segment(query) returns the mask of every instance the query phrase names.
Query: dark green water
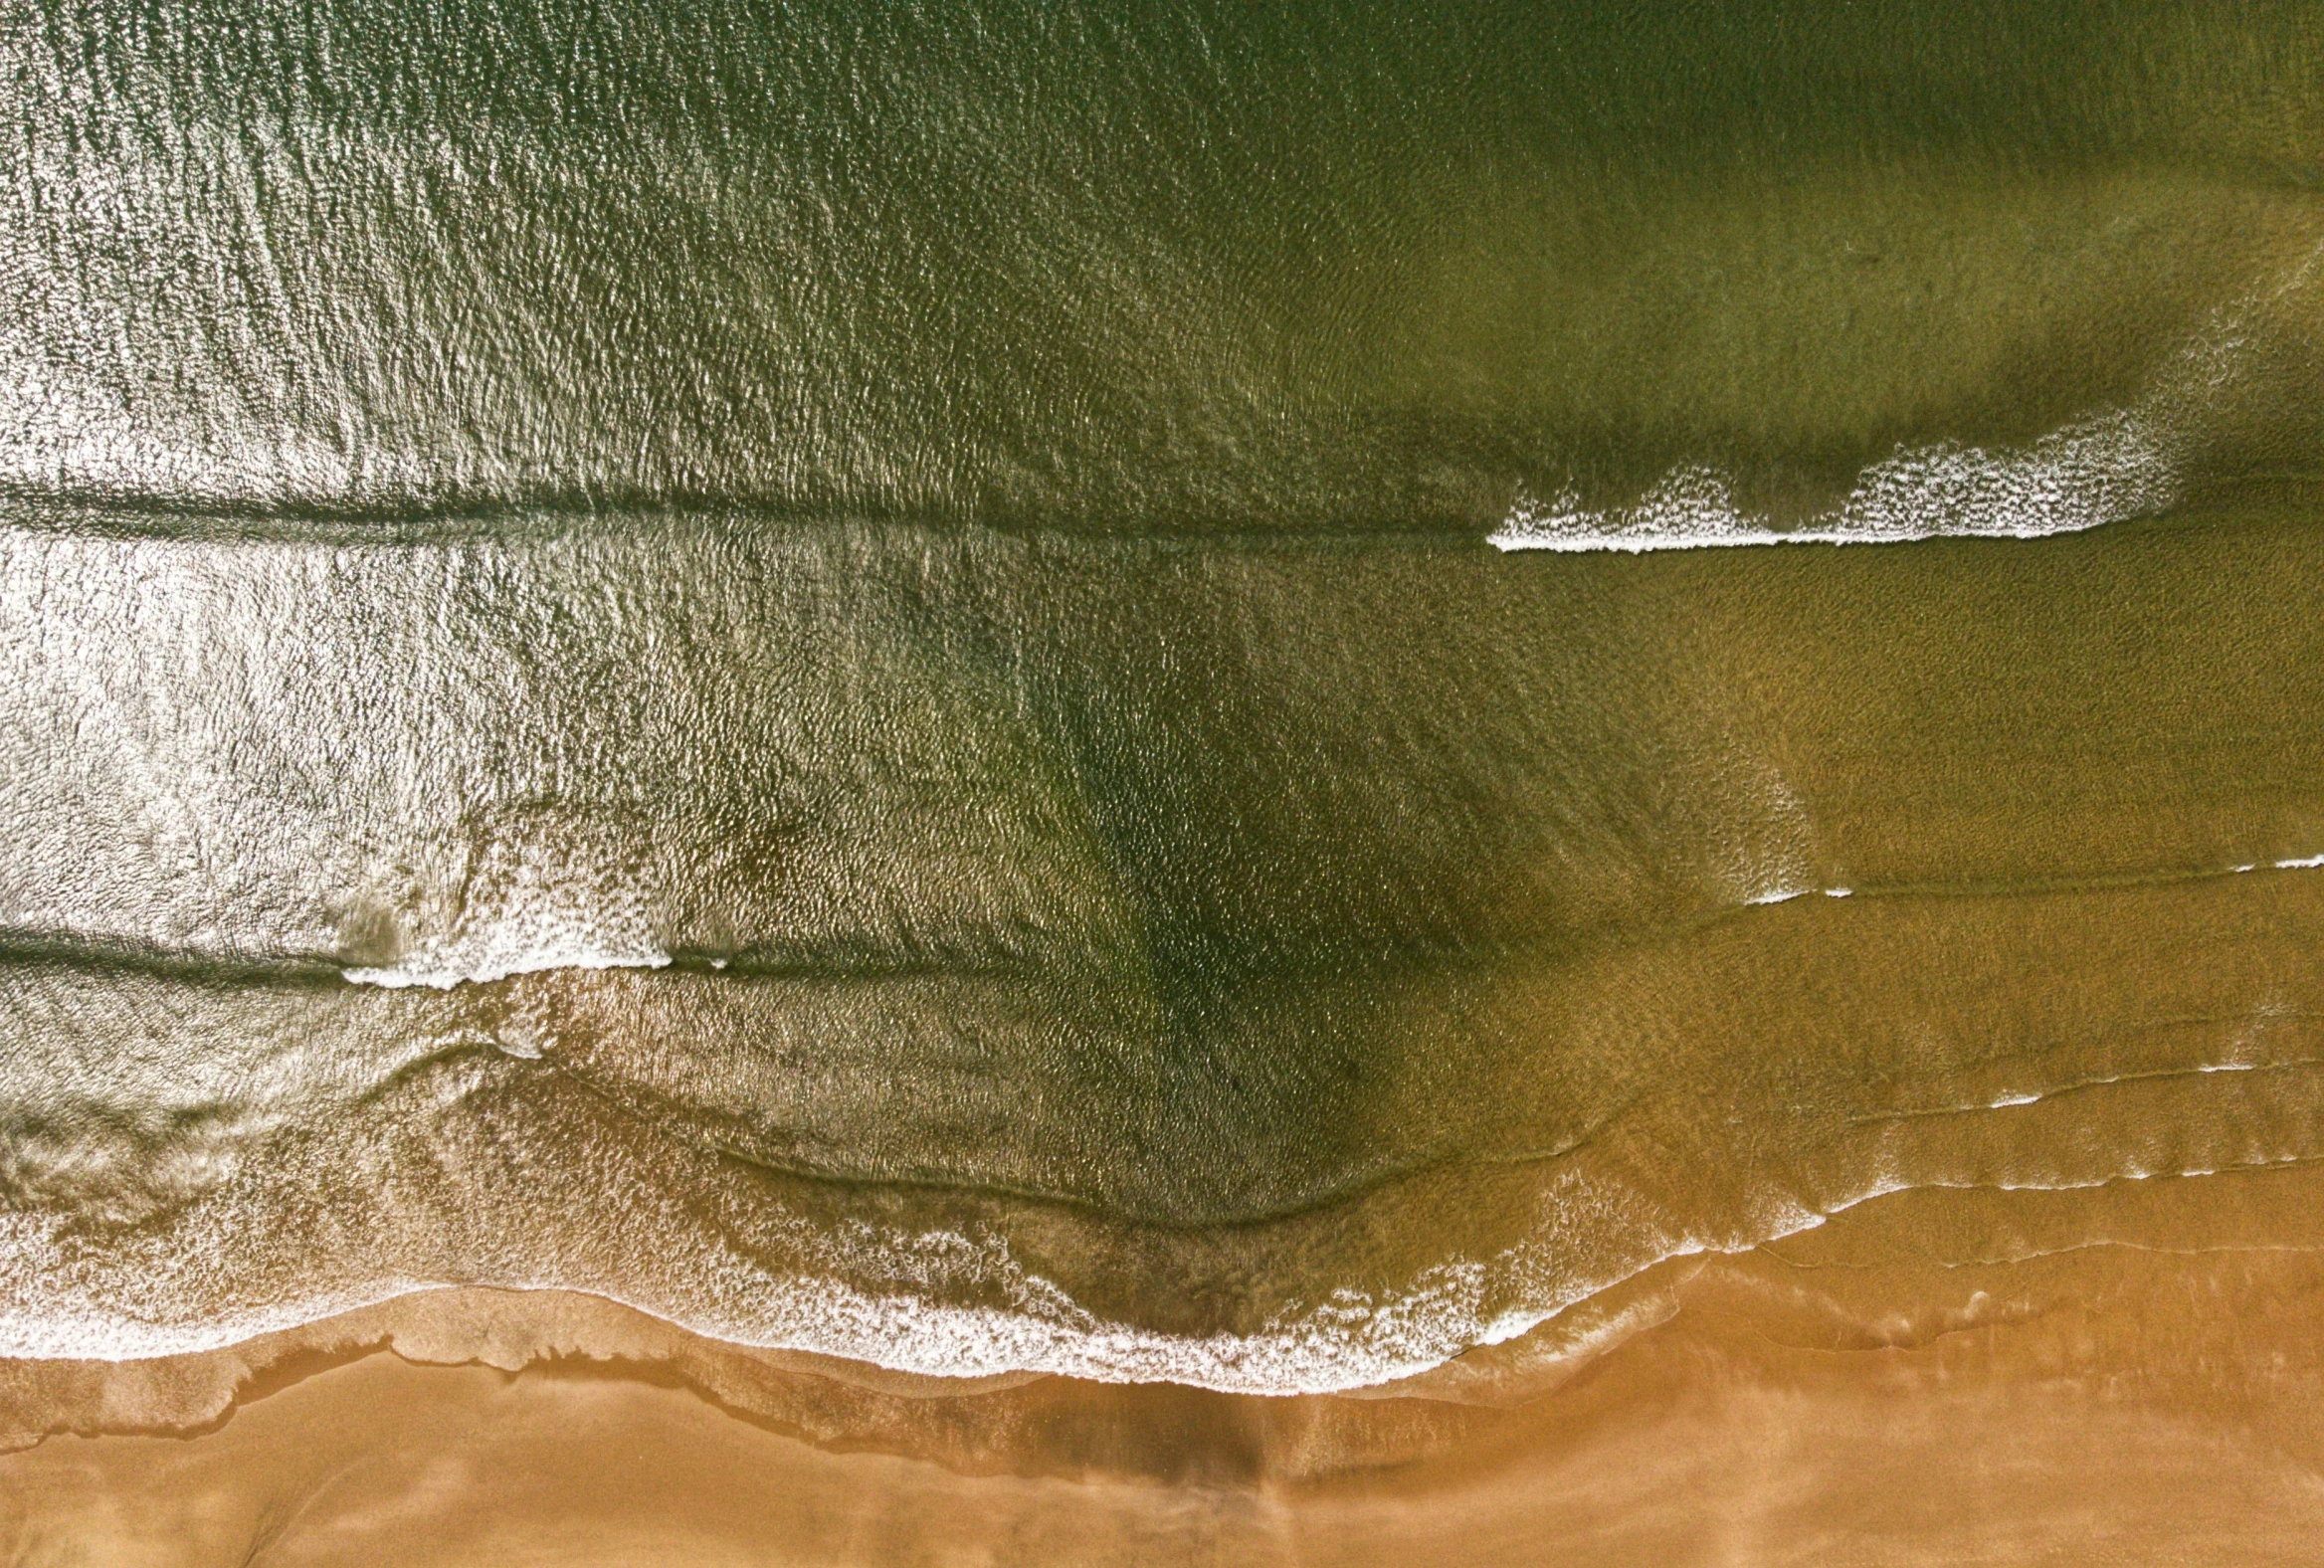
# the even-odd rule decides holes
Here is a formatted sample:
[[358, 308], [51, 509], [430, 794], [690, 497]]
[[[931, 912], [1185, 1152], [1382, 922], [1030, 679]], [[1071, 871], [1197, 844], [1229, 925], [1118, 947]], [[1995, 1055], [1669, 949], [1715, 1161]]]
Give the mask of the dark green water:
[[[734, 503], [777, 513], [1108, 529], [1491, 526], [1520, 485], [1620, 500], [1676, 464], [1714, 464], [1778, 514], [1823, 500], [1903, 442], [2017, 443], [2140, 397], [2217, 314], [2281, 282], [2315, 237], [2318, 31], [2311, 6], [1943, 4], [1244, 8], [587, 6], [11, 7], [6, 29], [8, 218], [0, 233], [9, 487], [156, 505], [347, 512]], [[2276, 461], [2315, 401], [2277, 394], [2208, 410], [2195, 424]]]

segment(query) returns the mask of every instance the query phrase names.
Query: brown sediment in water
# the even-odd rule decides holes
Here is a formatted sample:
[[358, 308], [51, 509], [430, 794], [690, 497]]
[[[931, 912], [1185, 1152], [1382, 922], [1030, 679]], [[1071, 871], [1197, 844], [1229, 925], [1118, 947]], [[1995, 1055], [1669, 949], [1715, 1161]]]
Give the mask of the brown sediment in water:
[[[88, 1193], [106, 1142], [21, 1139], [16, 1180], [79, 1209], [68, 1239], [139, 1283], [417, 1277], [447, 1255], [463, 1276], [575, 1279], [739, 1334], [684, 1290], [726, 1256], [687, 1246], [766, 1234], [765, 1274], [789, 1267], [787, 1212], [819, 1238], [877, 1222], [905, 1240], [1003, 1234], [1010, 1263], [1106, 1322], [1161, 1334], [1253, 1333], [1348, 1284], [1382, 1304], [1433, 1263], [1521, 1259], [1484, 1313], [1596, 1291], [1526, 1334], [1386, 1387], [1285, 1398], [1020, 1373], [960, 1381], [719, 1341], [594, 1294], [432, 1290], [198, 1355], [0, 1363], [0, 1557], [31, 1563], [1160, 1561], [2010, 1562], [2298, 1559], [2315, 1527], [2324, 1283], [2316, 933], [2324, 927], [2314, 713], [2324, 683], [2305, 588], [2324, 563], [2308, 511], [2151, 523], [2032, 545], [1954, 544], [1842, 555], [1752, 552], [1586, 566], [1653, 666], [1634, 684], [1715, 805], [1614, 822], [1740, 880], [1722, 901], [1644, 892], [1525, 940], [1558, 889], [1523, 844], [1462, 869], [1478, 934], [1434, 961], [1263, 971], [1203, 1019], [1248, 1075], [1300, 1062], [1284, 1043], [1362, 1044], [1307, 1071], [1295, 1109], [1158, 1140], [1134, 1176], [1044, 1201], [992, 1180], [1185, 1102], [1170, 1078], [1098, 1079], [1071, 1038], [1035, 1030], [1021, 1057], [972, 1058], [894, 1035], [895, 1008], [864, 1008], [856, 1038], [824, 1025], [852, 979], [690, 968], [545, 971], [440, 993], [27, 957], [9, 968], [19, 1080], [46, 1088], [188, 1048], [370, 1037], [450, 1044], [282, 1137], [210, 1159], [200, 1118], [154, 1125], [192, 1147], [146, 1186]], [[1479, 609], [1547, 578], [1438, 555], [1287, 564], [1262, 554], [1232, 563], [1285, 621], [1394, 600]], [[1392, 693], [1345, 713], [1270, 667], [1247, 728], [1350, 756]], [[1348, 887], [1440, 847], [1421, 826], [1360, 857], [1341, 818], [1326, 863]], [[1413, 657], [1422, 712], [1493, 715], [1483, 680]], [[860, 1163], [838, 1173], [780, 1169], [787, 1122], [769, 1106]], [[967, 1060], [1002, 1116], [971, 1140], [946, 1076]], [[1516, 598], [1494, 646], [1555, 649], [1550, 610]], [[982, 992], [910, 975], [889, 984], [947, 1020]], [[1320, 1202], [1246, 1215], [1264, 1168]], [[1175, 860], [1197, 893], [1239, 841], [1222, 836]], [[954, 1184], [884, 1181], [913, 1137]], [[909, 1315], [895, 1315], [883, 1352], [928, 1364]], [[848, 1039], [879, 1073], [831, 1072]], [[857, 1286], [909, 1294], [904, 1268]], [[1124, 598], [1177, 591], [1161, 568]], [[915, 1061], [933, 1087], [898, 1100]]]
[[1895, 4], [1342, 8], [572, 4], [309, 6], [268, 28], [213, 0], [0, 18], [0, 1564], [1365, 1563], [1851, 1564], [2324, 1560], [2324, 240], [2316, 6]]
[[1871, 1201], [1818, 1231], [1739, 1257], [1676, 1262], [1634, 1281], [1600, 1316], [1631, 1315], [1631, 1330], [1598, 1336], [1561, 1321], [1418, 1379], [1354, 1395], [1268, 1398], [1054, 1378], [932, 1379], [706, 1340], [611, 1302], [556, 1292], [433, 1291], [217, 1352], [138, 1364], [10, 1363], [6, 1409], [19, 1443], [39, 1424], [69, 1427], [0, 1459], [0, 1528], [12, 1562], [177, 1564], [762, 1562], [2168, 1562], [2199, 1544], [2241, 1560], [2300, 1560], [2324, 1517], [2314, 1461], [2324, 1450], [2323, 1175], [2294, 1168], [2120, 1184], [2078, 1193], [1914, 1192]]

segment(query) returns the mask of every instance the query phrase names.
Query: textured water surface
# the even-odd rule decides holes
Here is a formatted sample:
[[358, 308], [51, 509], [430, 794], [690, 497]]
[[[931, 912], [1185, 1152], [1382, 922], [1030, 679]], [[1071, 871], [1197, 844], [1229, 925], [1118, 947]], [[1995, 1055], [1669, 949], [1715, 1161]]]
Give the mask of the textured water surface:
[[[1911, 1516], [1835, 1436], [1991, 1447], [1997, 1475], [2087, 1445], [2094, 1473], [2237, 1515], [2304, 1486], [2206, 1443], [2310, 1463], [2313, 1160], [2324, 1151], [2324, 636], [2317, 453], [2324, 448], [2324, 28], [2309, 5], [917, 6], [104, 4], [0, 3], [0, 1412], [19, 1554], [103, 1536], [79, 1499], [132, 1496], [107, 1445], [254, 1421], [202, 1497], [266, 1496], [374, 1399], [444, 1419], [652, 1431], [671, 1466], [800, 1478], [876, 1515], [997, 1472], [1129, 1487], [991, 1504], [1000, 1543], [1097, 1508], [1116, 1557], [1318, 1561], [1455, 1550], [1428, 1499], [1473, 1474], [1495, 1537], [1666, 1561], [1787, 1561], [1850, 1539], [1864, 1561], [2035, 1559], [2093, 1507], [2071, 1481]], [[1700, 1462], [1668, 1486], [1778, 1507], [1745, 1462], [1800, 1444], [1798, 1509], [1752, 1534], [1626, 1534], [1649, 1504], [1571, 1477]], [[933, 1547], [799, 1526], [800, 1560], [908, 1559]], [[235, 1560], [240, 1501], [208, 1507], [182, 1561]], [[706, 1436], [679, 1385], [757, 1435]], [[504, 1386], [425, 1367], [564, 1368]], [[1259, 1483], [1353, 1487], [1303, 1512]], [[735, 1459], [772, 1431], [822, 1457]], [[1817, 1371], [1851, 1346], [1886, 1372]]]

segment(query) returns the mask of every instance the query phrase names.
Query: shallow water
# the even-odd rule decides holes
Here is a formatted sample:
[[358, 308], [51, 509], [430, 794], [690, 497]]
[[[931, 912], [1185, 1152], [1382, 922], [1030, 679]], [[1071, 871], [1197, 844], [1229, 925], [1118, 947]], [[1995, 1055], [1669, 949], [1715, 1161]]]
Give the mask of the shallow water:
[[[2324, 735], [2315, 410], [2324, 406], [2324, 182], [2307, 7], [1995, 6], [1284, 9], [313, 8], [267, 22], [189, 4], [0, 10], [8, 178], [0, 230], [0, 1518], [21, 1561], [452, 1561], [1394, 1560], [2037, 1561], [2095, 1533], [2158, 1562], [2203, 1538], [2272, 1561], [2308, 1526], [2314, 1161], [2324, 1150]], [[574, 1478], [611, 1463], [580, 1430], [664, 1478], [596, 1492]], [[1899, 1481], [1961, 1451], [1991, 1457], [1975, 1481]]]

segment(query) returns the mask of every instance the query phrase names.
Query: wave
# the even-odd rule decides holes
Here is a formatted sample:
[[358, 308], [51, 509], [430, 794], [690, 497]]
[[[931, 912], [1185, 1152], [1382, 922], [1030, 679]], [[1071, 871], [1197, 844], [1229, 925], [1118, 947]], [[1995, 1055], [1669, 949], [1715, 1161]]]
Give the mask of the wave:
[[[1208, 620], [1155, 622], [1123, 667], [997, 656], [942, 627], [1017, 626], [1063, 651], [1167, 580], [1109, 545], [1083, 602], [987, 597], [949, 624], [931, 615], [924, 537], [626, 538], [607, 531], [543, 546], [350, 552], [26, 539], [24, 580], [90, 613], [24, 659], [31, 717], [7, 915], [26, 930], [330, 958], [354, 986], [227, 984], [178, 972], [14, 974], [0, 1212], [0, 1354], [106, 1360], [196, 1351], [441, 1283], [587, 1290], [718, 1339], [955, 1377], [1021, 1371], [1285, 1395], [1378, 1386], [1511, 1339], [1663, 1260], [1760, 1246], [1896, 1182], [2024, 1183], [2227, 1164], [2305, 1146], [2300, 1095], [2235, 1067], [2285, 1056], [2250, 999], [2301, 986], [2305, 876], [2104, 892], [2152, 909], [1840, 895], [1902, 890], [1912, 857], [1834, 854], [1885, 820], [1832, 802], [1825, 736], [1664, 686], [1662, 617], [1632, 647], [1572, 613], [1556, 574], [1505, 572], [1470, 544], [1356, 561], [1222, 553]], [[1895, 1064], [1924, 1103], [2002, 1104], [2148, 1061], [2222, 1068], [2082, 1136], [2084, 1109], [1987, 1114], [1969, 1130], [1842, 1129], [1843, 1113], [1895, 1108], [1873, 1067]], [[1242, 1217], [1388, 1156], [1532, 1164], [1261, 1231]], [[1214, 975], [1206, 923], [1152, 924], [1155, 909], [1235, 910], [1297, 934], [1227, 951], [1259, 976], [1203, 1030], [1168, 1031], [1155, 971], [1185, 994]], [[145, 628], [236, 630], [311, 627], [284, 670], [264, 637], [241, 664], [137, 642]], [[1368, 643], [1342, 685], [1293, 678], [1391, 599], [1410, 601], [1416, 641]], [[1205, 635], [1256, 664], [1250, 686], [1173, 690]], [[954, 540], [964, 582], [1023, 584], [1029, 545]], [[1574, 1166], [1526, 1155], [1630, 1113], [1638, 1136]], [[2179, 811], [2244, 825], [2249, 791], [2239, 760]], [[2198, 853], [2124, 807], [2140, 848], [2101, 867], [2169, 868]], [[2013, 839], [1953, 872], [1980, 888], [2050, 864]], [[1586, 927], [1517, 879], [1554, 853], [1594, 914]], [[2297, 730], [2291, 686], [2215, 747]], [[2242, 853], [2291, 870], [2316, 846], [2285, 819]], [[1274, 839], [1241, 828], [1278, 778], [1301, 816]], [[1894, 712], [1923, 684], [1843, 684], [1854, 714]], [[1522, 908], [1509, 924], [1422, 926], [1467, 897]], [[1149, 902], [1124, 896], [1156, 825], [1171, 833]], [[675, 972], [460, 987], [539, 969], [661, 968]], [[1250, 767], [1250, 786], [1192, 798], [1152, 784]], [[1993, 1063], [1980, 1044], [2029, 1034], [2046, 1058]], [[2165, 664], [2158, 709], [2194, 709], [2197, 687]], [[691, 971], [710, 951], [748, 956], [753, 980]], [[2049, 841], [2072, 796], [2027, 818], [2026, 844]], [[1477, 930], [1454, 964], [1420, 938]], [[2232, 892], [2251, 917], [2169, 901]], [[1317, 1097], [1354, 1061], [1365, 1092]], [[1406, 759], [1397, 722], [1432, 716]]]
[[[1505, 1343], [1664, 1263], [1724, 1249], [1683, 1241], [1592, 1285], [1495, 1311], [1487, 1304], [1509, 1270], [1526, 1264], [1516, 1251], [1490, 1263], [1456, 1260], [1428, 1269], [1406, 1288], [1378, 1296], [1348, 1288], [1257, 1332], [1184, 1336], [1099, 1316], [1010, 1259], [1005, 1241], [931, 1232], [882, 1240], [881, 1273], [913, 1255], [976, 1262], [986, 1285], [999, 1285], [1019, 1297], [1008, 1307], [956, 1304], [922, 1294], [876, 1292], [835, 1277], [772, 1279], [753, 1319], [741, 1320], [685, 1311], [617, 1289], [564, 1278], [400, 1278], [191, 1322], [160, 1323], [85, 1302], [76, 1309], [0, 1314], [0, 1359], [130, 1361], [214, 1351], [347, 1312], [454, 1285], [560, 1290], [603, 1297], [707, 1338], [750, 1348], [804, 1351], [918, 1375], [962, 1379], [1013, 1373], [1052, 1374], [1107, 1383], [1173, 1383], [1231, 1393], [1275, 1396], [1345, 1392], [1388, 1384], [1436, 1370], [1472, 1349]], [[1822, 1216], [1802, 1214], [1768, 1240], [1822, 1224]], [[0, 1255], [20, 1253], [14, 1225], [0, 1228]]]
[[[1607, 1194], [1571, 1173], [1543, 1188], [1540, 1221], [1529, 1236], [1487, 1258], [1452, 1257], [1419, 1271], [1401, 1288], [1373, 1291], [1344, 1287], [1286, 1309], [1256, 1331], [1194, 1334], [1166, 1332], [1095, 1312], [1017, 1258], [1006, 1235], [844, 1223], [817, 1237], [822, 1268], [793, 1272], [749, 1268], [750, 1279], [694, 1279], [710, 1288], [687, 1304], [573, 1275], [398, 1276], [193, 1320], [163, 1321], [99, 1298], [84, 1277], [61, 1289], [53, 1239], [28, 1215], [0, 1217], [0, 1258], [20, 1283], [44, 1276], [43, 1304], [0, 1312], [0, 1358], [137, 1361], [213, 1351], [446, 1286], [564, 1291], [600, 1297], [727, 1345], [832, 1356], [907, 1374], [962, 1379], [1033, 1372], [1110, 1383], [1172, 1383], [1237, 1394], [1281, 1396], [1369, 1390], [1432, 1372], [1474, 1350], [1508, 1343], [1617, 1293], [1662, 1266], [1692, 1258], [1741, 1254], [1806, 1233], [1871, 1201], [1917, 1192], [2081, 1193], [2158, 1179], [2226, 1176], [2305, 1165], [2315, 1157], [2306, 1147], [2219, 1158], [2190, 1147], [2180, 1165], [2156, 1169], [2124, 1150], [2042, 1176], [1976, 1173], [1956, 1155], [1909, 1177], [1881, 1168], [1898, 1124], [1889, 1117], [1862, 1149], [1875, 1154], [1855, 1176], [1815, 1203], [1768, 1192], [1731, 1226], [1641, 1226], [1596, 1269], [1575, 1270], [1567, 1221], [1606, 1204]], [[1659, 1318], [1617, 1311], [1599, 1323], [1583, 1312], [1557, 1354], [1566, 1361], [1594, 1356]], [[2055, 1092], [2007, 1094], [1963, 1112], [2009, 1112], [2055, 1097]], [[2203, 1064], [2197, 1074], [2250, 1072], [2249, 1063]], [[967, 1290], [1004, 1298], [1000, 1305], [944, 1299]], [[2130, 1078], [2063, 1088], [2139, 1087]]]
[[2190, 458], [2222, 415], [2222, 394], [2250, 374], [2283, 301], [2309, 284], [2324, 250], [2312, 251], [2272, 288], [2223, 309], [2167, 363], [2147, 393], [2130, 407], [2094, 412], [2022, 447], [1990, 449], [1949, 440], [1904, 447], [1863, 471], [1841, 502], [1795, 525], [1747, 512], [1737, 502], [1728, 474], [1704, 463], [1680, 463], [1631, 503], [1593, 508], [1570, 484], [1545, 500], [1521, 487], [1489, 542], [1502, 551], [1633, 552], [1754, 545], [1905, 543], [1939, 537], [2029, 539], [2081, 531], [2167, 511], [2182, 501]]
[[390, 965], [346, 967], [339, 972], [347, 982], [389, 988], [424, 987], [446, 990], [468, 983], [487, 984], [517, 975], [569, 969], [658, 968], [670, 966], [674, 956], [657, 946], [626, 944], [603, 933], [593, 920], [547, 933], [496, 928], [470, 940], [441, 943], [405, 961]]
[[[2140, 1136], [2028, 1168], [1956, 1144], [1912, 1149], [1894, 1141], [1911, 1115], [1866, 1116], [1846, 1133], [1849, 1150], [1830, 1183], [1754, 1182], [1739, 1212], [1722, 1204], [1684, 1218], [1641, 1198], [1626, 1179], [1561, 1163], [1526, 1181], [1533, 1218], [1505, 1247], [1446, 1251], [1389, 1287], [1330, 1287], [1335, 1268], [1253, 1330], [1179, 1334], [1125, 1319], [1021, 1255], [1014, 1226], [910, 1226], [774, 1214], [759, 1196], [739, 1200], [792, 1246], [779, 1260], [743, 1236], [668, 1233], [648, 1274], [581, 1261], [542, 1228], [540, 1204], [597, 1204], [587, 1190], [600, 1157], [578, 1150], [533, 1077], [521, 1078], [515, 1099], [575, 1184], [569, 1198], [510, 1190], [486, 1172], [472, 1196], [506, 1216], [503, 1264], [448, 1274], [356, 1268], [326, 1288], [292, 1289], [273, 1304], [200, 1306], [169, 1297], [171, 1273], [197, 1293], [235, 1277], [231, 1239], [134, 1231], [76, 1245], [74, 1220], [57, 1213], [0, 1213], [0, 1357], [126, 1360], [209, 1351], [419, 1291], [460, 1283], [597, 1294], [724, 1343], [838, 1356], [904, 1372], [957, 1378], [1029, 1371], [1119, 1383], [1171, 1382], [1248, 1395], [1326, 1393], [1373, 1387], [1428, 1372], [1479, 1347], [1506, 1343], [1671, 1260], [1749, 1250], [1811, 1229], [1870, 1199], [1913, 1189], [2067, 1190], [2159, 1175], [2201, 1175], [2313, 1157], [2302, 1139], [2279, 1145], [2266, 1117], [2202, 1135], [2182, 1116], [2169, 1151], [2143, 1147]], [[2173, 1057], [2170, 1073], [2008, 1075], [1956, 1101], [2007, 1139], [1993, 1116], [2094, 1089], [2127, 1093], [2258, 1078], [2259, 1066], [2312, 1067], [2251, 1056], [2257, 1037], [2293, 1014], [2263, 998], [2200, 1056]], [[348, 1140], [388, 1118], [369, 1089], [305, 1116], [325, 1143], [296, 1171], [250, 1172], [242, 1191], [296, 1199], [315, 1172], [390, 1168]], [[465, 1075], [429, 1100], [426, 1124], [481, 1098], [480, 1079]], [[158, 1163], [240, 1164], [232, 1146], [154, 1150]], [[652, 1202], [630, 1213], [603, 1212], [611, 1234], [674, 1216]], [[540, 1054], [502, 1048], [477, 1057], [501, 1075], [541, 1070], [497, 1058]], [[472, 1166], [475, 1156], [430, 1138], [448, 1172]], [[224, 1215], [230, 1230], [273, 1229], [266, 1216]], [[411, 1081], [410, 1065], [375, 1064], [378, 1080]], [[60, 1155], [90, 1180], [95, 1157], [85, 1149]], [[491, 1144], [529, 1135], [493, 1118]], [[2283, 857], [2284, 871], [2314, 866], [2324, 857]], [[459, 1210], [471, 1200], [449, 1189], [434, 1201]], [[166, 1207], [203, 1203], [193, 1186]], [[321, 1065], [334, 1079], [350, 1066]]]
[[[1606, 1277], [1494, 1311], [1487, 1304], [1510, 1273], [1533, 1273], [1545, 1262], [1517, 1248], [1490, 1262], [1460, 1261], [1434, 1266], [1406, 1288], [1377, 1297], [1349, 1288], [1258, 1332], [1183, 1336], [1099, 1316], [1010, 1259], [1005, 1242], [940, 1232], [882, 1239], [881, 1269], [892, 1269], [898, 1254], [971, 1261], [1020, 1297], [1010, 1308], [951, 1304], [925, 1295], [874, 1292], [836, 1278], [788, 1278], [769, 1290], [756, 1320], [744, 1322], [680, 1310], [623, 1291], [559, 1278], [396, 1279], [191, 1323], [161, 1324], [96, 1308], [0, 1317], [0, 1358], [128, 1361], [211, 1352], [451, 1286], [555, 1291], [599, 1297], [713, 1341], [753, 1349], [807, 1352], [913, 1375], [964, 1380], [1030, 1372], [1117, 1384], [1169, 1383], [1235, 1394], [1280, 1397], [1372, 1390], [1438, 1371], [1472, 1351], [1510, 1343], [1631, 1285], [1665, 1266], [1695, 1258], [1738, 1255], [1816, 1230], [1862, 1204], [1919, 1192], [2067, 1193], [2175, 1178], [2192, 1180], [2289, 1168], [2306, 1162], [2296, 1157], [2155, 1172], [2128, 1168], [2062, 1182], [1870, 1179], [1820, 1211], [1788, 1207], [1746, 1237], [1677, 1240]], [[1587, 1360], [1661, 1319], [1634, 1309], [1584, 1323], [1558, 1347], [1561, 1361]]]
[[1903, 543], [1938, 536], [2030, 538], [2076, 531], [2168, 510], [2183, 492], [2175, 438], [2149, 418], [2118, 412], [2055, 432], [2026, 450], [1993, 452], [1947, 442], [1903, 451], [1864, 472], [1843, 503], [1800, 527], [1782, 528], [1738, 508], [1728, 479], [1716, 470], [1694, 464], [1674, 469], [1635, 503], [1608, 509], [1590, 509], [1570, 488], [1544, 503], [1522, 490], [1489, 542], [1504, 552], [1529, 550], [1633, 552], [1783, 543]]

